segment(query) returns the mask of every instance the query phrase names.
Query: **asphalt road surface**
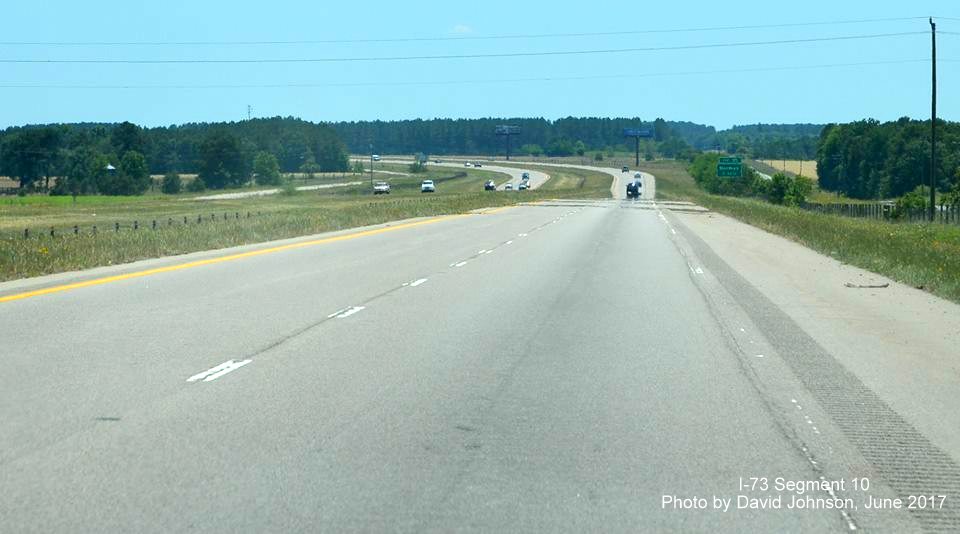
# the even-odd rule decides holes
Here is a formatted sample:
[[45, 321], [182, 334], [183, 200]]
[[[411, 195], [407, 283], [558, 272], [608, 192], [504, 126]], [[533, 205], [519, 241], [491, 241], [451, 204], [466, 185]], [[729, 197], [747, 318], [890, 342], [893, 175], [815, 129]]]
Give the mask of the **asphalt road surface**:
[[[872, 496], [895, 495], [844, 434], [821, 413], [808, 388], [770, 353], [757, 355], [770, 335], [745, 320], [735, 290], [718, 287], [670, 217], [648, 202], [566, 201], [428, 220], [246, 248], [240, 251], [206, 253], [0, 286], [3, 368], [0, 374], [0, 532], [70, 532], [605, 531], [781, 531], [918, 530], [921, 523], [905, 511], [866, 511], [850, 480], [873, 475]], [[856, 498], [860, 509], [787, 509], [796, 493], [762, 490], [749, 478], [846, 481], [843, 490], [810, 490], [802, 496]], [[737, 496], [783, 499], [780, 509], [737, 508]], [[732, 499], [729, 510], [717, 510], [715, 498]]]
[[[551, 177], [547, 174], [539, 171], [528, 170], [507, 165], [488, 164], [482, 163], [481, 169], [508, 175], [510, 178], [497, 184], [497, 190], [502, 191], [508, 183], [512, 185], [515, 192], [525, 172], [529, 174], [529, 185], [530, 189], [536, 189], [543, 185]], [[450, 162], [444, 162], [436, 163], [431, 161], [426, 165], [454, 168], [465, 168], [464, 161]], [[397, 160], [391, 159], [382, 161], [386, 163], [409, 164], [411, 160]]]

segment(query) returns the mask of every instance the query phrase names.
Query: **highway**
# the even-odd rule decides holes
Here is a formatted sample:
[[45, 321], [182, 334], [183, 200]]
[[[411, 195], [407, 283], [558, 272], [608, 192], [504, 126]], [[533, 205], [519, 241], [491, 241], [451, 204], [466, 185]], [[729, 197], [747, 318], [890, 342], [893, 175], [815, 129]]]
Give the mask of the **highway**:
[[[511, 184], [515, 192], [522, 179], [525, 172], [529, 174], [529, 185], [530, 189], [537, 189], [550, 179], [549, 175], [540, 171], [528, 170], [514, 166], [482, 163], [481, 169], [508, 175], [509, 179], [496, 184], [497, 190], [504, 191], [507, 184]], [[434, 166], [452, 168], [465, 168], [464, 162], [473, 160], [458, 161], [455, 162], [445, 161], [438, 163], [431, 161], [426, 163], [429, 166]], [[387, 163], [409, 165], [414, 160], [398, 159], [391, 159], [382, 160], [383, 163]]]
[[[0, 373], [0, 532], [423, 532], [852, 531], [910, 532], [955, 525], [956, 509], [923, 515], [900, 510], [830, 509], [713, 509], [713, 498], [773, 497], [750, 485], [750, 477], [847, 481], [842, 492], [814, 491], [816, 498], [861, 499], [849, 481], [872, 476], [871, 496], [894, 497], [903, 493], [890, 471], [873, 461], [788, 356], [808, 339], [792, 321], [763, 324], [751, 288], [729, 283], [726, 264], [703, 251], [694, 232], [654, 200], [655, 178], [645, 175], [645, 201], [558, 201], [413, 221], [0, 285], [4, 373]], [[916, 452], [942, 459], [940, 479], [921, 472], [916, 481], [951, 480], [957, 454], [918, 440]], [[860, 394], [863, 382], [844, 382], [831, 391], [838, 396]], [[609, 169], [622, 196], [620, 169]]]

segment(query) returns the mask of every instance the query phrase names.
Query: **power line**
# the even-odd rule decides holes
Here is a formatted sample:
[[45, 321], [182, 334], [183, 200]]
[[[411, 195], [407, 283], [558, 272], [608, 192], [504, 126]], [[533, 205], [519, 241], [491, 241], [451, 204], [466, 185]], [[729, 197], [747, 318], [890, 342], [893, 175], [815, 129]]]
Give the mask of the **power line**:
[[[152, 90], [189, 89], [248, 89], [368, 87], [407, 86], [435, 86], [481, 84], [601, 80], [635, 79], [642, 78], [768, 72], [809, 70], [837, 68], [920, 63], [928, 63], [930, 59], [907, 59], [866, 62], [840, 63], [798, 66], [764, 67], [733, 69], [663, 72], [620, 75], [598, 75], [476, 79], [424, 81], [360, 82], [286, 83], [264, 84], [215, 84], [193, 85], [168, 84], [160, 85], [101, 85], [0, 82], [0, 88], [55, 89], [141, 89]], [[940, 62], [960, 62], [960, 60], [941, 59]]]
[[475, 36], [471, 35], [436, 37], [407, 37], [352, 39], [290, 40], [213, 41], [18, 41], [10, 41], [0, 42], [4, 46], [195, 46], [282, 45], [374, 43], [498, 40], [612, 36], [679, 33], [760, 29], [774, 29], [819, 26], [926, 20], [926, 16], [918, 17], [859, 19], [789, 23], [662, 29], [650, 29], [621, 31], [521, 34], [507, 34], [488, 36]]
[[433, 60], [530, 57], [611, 54], [662, 51], [741, 47], [842, 41], [876, 39], [914, 35], [926, 35], [926, 31], [890, 33], [778, 40], [647, 47], [561, 51], [489, 53], [481, 54], [416, 55], [404, 56], [354, 57], [324, 58], [298, 58], [220, 59], [79, 59], [74, 60], [52, 59], [0, 59], [1, 64], [269, 64], [292, 63], [328, 63]]

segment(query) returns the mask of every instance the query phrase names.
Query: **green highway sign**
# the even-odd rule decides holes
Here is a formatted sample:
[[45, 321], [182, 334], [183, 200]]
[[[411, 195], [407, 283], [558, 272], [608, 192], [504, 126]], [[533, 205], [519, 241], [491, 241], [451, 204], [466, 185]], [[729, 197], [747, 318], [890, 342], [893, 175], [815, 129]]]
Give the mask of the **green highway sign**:
[[738, 157], [720, 157], [717, 168], [717, 177], [742, 177], [742, 160]]

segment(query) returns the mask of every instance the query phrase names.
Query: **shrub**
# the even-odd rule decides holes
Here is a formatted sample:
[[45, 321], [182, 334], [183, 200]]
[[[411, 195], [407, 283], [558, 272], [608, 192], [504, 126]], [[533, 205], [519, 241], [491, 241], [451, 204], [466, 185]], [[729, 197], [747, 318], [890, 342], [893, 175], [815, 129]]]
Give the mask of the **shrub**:
[[800, 207], [804, 205], [808, 196], [810, 195], [813, 189], [813, 183], [810, 179], [800, 176], [792, 179], [790, 185], [784, 198], [784, 205], [791, 206]]
[[772, 176], [767, 194], [767, 199], [772, 203], [780, 205], [784, 204], [784, 200], [791, 185], [791, 181], [789, 177], [783, 173], [778, 172]]
[[922, 185], [899, 198], [896, 202], [892, 216], [895, 218], [900, 218], [911, 213], [925, 210], [927, 206], [926, 195], [924, 194]]
[[416, 161], [410, 164], [408, 168], [410, 172], [414, 174], [418, 174], [427, 172], [427, 168], [421, 161]]
[[186, 185], [186, 190], [190, 192], [201, 192], [206, 190], [206, 185], [204, 181], [201, 177], [197, 176], [191, 181]]
[[299, 194], [302, 192], [290, 181], [285, 181], [285, 182], [280, 189], [279, 194], [286, 196], [294, 196]]
[[313, 179], [317, 173], [321, 172], [321, 168], [317, 163], [312, 161], [309, 161], [300, 166], [300, 172], [305, 174], [307, 179]]
[[281, 182], [279, 163], [277, 159], [273, 154], [266, 152], [260, 152], [255, 156], [253, 167], [256, 180], [259, 185], [275, 185]]
[[181, 192], [182, 188], [182, 182], [178, 173], [172, 171], [167, 173], [163, 178], [161, 188], [162, 192], [166, 194], [177, 194]]

